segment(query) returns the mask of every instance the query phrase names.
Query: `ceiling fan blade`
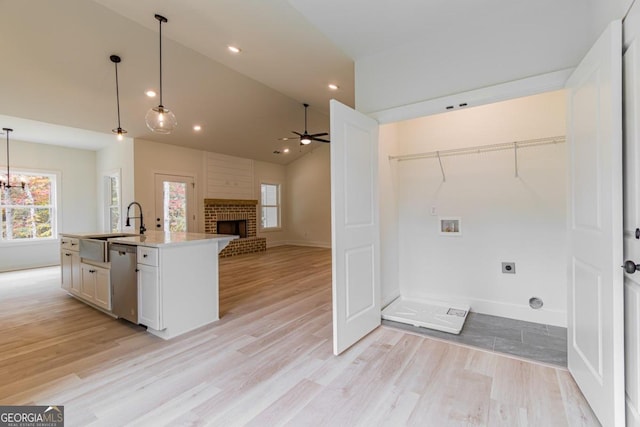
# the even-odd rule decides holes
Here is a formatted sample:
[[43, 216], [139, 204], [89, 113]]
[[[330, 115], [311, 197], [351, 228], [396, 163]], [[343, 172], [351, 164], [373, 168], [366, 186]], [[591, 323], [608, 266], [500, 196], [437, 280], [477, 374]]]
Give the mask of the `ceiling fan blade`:
[[330, 141], [328, 140], [312, 137], [310, 138], [314, 141], [317, 141], [326, 143], [330, 143]]
[[330, 135], [326, 132], [322, 132], [324, 133], [318, 133], [310, 135], [309, 136], [313, 138], [314, 137], [323, 136]]
[[292, 131], [293, 133], [299, 136], [303, 136], [303, 134], [295, 131]]

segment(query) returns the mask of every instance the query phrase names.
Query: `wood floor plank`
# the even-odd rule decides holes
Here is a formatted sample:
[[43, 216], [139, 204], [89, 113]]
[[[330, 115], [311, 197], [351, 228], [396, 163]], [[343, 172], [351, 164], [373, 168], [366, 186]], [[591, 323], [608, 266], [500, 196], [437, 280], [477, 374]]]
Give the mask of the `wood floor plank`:
[[60, 269], [54, 268], [0, 274], [0, 404], [64, 404], [67, 426], [165, 426], [282, 426], [434, 426], [481, 425], [530, 426], [597, 425], [596, 419], [566, 370], [534, 364], [385, 327], [378, 328], [338, 357], [332, 355], [331, 256], [329, 249], [283, 246], [260, 253], [222, 259], [220, 263], [220, 321], [167, 342], [149, 334], [143, 328], [112, 318], [68, 296], [60, 288]]

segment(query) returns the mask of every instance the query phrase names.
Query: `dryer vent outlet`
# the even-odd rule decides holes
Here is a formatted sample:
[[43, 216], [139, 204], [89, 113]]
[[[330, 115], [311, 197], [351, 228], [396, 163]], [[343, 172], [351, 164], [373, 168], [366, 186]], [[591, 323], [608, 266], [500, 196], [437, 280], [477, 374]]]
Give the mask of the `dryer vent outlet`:
[[515, 274], [516, 272], [515, 266], [515, 262], [502, 262], [502, 273], [507, 274]]

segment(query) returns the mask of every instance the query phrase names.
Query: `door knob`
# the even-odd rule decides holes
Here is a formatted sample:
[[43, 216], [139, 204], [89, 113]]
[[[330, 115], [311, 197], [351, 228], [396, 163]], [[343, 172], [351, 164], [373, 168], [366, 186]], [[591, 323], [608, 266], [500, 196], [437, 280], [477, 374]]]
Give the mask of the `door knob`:
[[628, 260], [627, 260], [622, 267], [624, 268], [626, 273], [631, 274], [635, 273], [638, 270], [640, 270], [640, 265], [635, 263], [634, 261]]

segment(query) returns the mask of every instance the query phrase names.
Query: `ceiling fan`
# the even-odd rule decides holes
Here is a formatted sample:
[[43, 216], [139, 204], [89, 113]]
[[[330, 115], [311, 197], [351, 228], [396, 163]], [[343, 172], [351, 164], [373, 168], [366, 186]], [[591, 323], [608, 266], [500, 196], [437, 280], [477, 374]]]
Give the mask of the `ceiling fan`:
[[289, 137], [279, 138], [279, 140], [288, 140], [299, 139], [301, 145], [307, 145], [314, 141], [329, 143], [330, 141], [326, 139], [322, 139], [318, 137], [329, 135], [327, 132], [318, 133], [314, 134], [309, 134], [307, 131], [307, 110], [310, 104], [304, 103], [303, 105], [305, 109], [305, 125], [303, 133], [291, 131], [299, 137]]

